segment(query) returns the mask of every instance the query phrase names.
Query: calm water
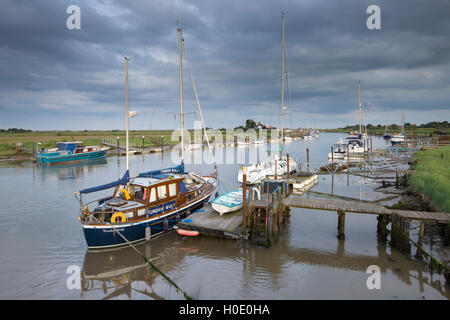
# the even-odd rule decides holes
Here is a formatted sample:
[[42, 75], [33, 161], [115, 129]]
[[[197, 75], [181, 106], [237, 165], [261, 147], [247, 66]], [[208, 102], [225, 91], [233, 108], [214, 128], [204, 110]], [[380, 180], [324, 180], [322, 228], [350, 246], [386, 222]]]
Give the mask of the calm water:
[[[426, 265], [377, 242], [376, 231], [376, 217], [371, 215], [346, 214], [346, 241], [337, 240], [337, 215], [332, 212], [292, 209], [290, 217], [278, 241], [270, 248], [259, 247], [246, 242], [205, 237], [182, 237], [173, 231], [138, 246], [139, 250], [152, 258], [156, 266], [169, 275], [183, 290], [195, 299], [449, 299], [450, 293], [442, 276], [430, 273]], [[123, 157], [110, 157], [103, 162], [84, 166], [38, 168], [30, 163], [19, 166], [0, 166], [0, 253], [0, 299], [184, 299], [161, 276], [150, 269], [132, 249], [126, 248], [103, 252], [88, 252], [78, 219], [78, 204], [74, 197], [74, 191], [87, 187], [105, 183], [118, 178], [124, 173], [125, 161]], [[330, 176], [321, 176], [318, 184], [312, 190], [337, 194], [356, 198], [373, 199], [386, 196], [373, 191], [373, 181], [352, 176], [340, 175], [331, 180]], [[322, 134], [318, 140], [295, 141], [287, 145], [287, 151], [299, 161], [306, 162], [306, 148], [310, 148], [310, 160], [317, 164], [326, 160], [330, 147], [338, 138], [338, 134]], [[174, 165], [170, 153], [142, 155], [131, 157], [132, 174]], [[222, 165], [218, 166], [222, 192], [238, 186], [236, 178], [239, 165]], [[381, 290], [369, 290], [366, 285], [368, 265], [377, 265], [382, 269]], [[79, 267], [83, 275], [81, 289], [67, 289], [68, 266]], [[264, 146], [253, 146], [233, 155], [237, 163], [245, 163], [245, 152], [261, 147], [260, 159], [269, 158]], [[210, 165], [187, 165], [187, 169], [193, 169], [205, 173], [213, 171]], [[384, 147], [383, 140], [374, 138], [374, 147]]]

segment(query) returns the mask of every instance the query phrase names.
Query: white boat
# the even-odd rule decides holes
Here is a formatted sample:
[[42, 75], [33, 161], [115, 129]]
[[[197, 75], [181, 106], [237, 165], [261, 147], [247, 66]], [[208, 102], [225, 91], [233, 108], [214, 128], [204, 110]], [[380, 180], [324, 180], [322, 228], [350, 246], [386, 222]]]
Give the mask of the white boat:
[[289, 143], [293, 141], [293, 139], [291, 137], [287, 136], [285, 138], [284, 136], [284, 141], [285, 143]]
[[193, 150], [200, 149], [202, 148], [202, 144], [190, 144], [185, 147], [187, 151], [188, 150]]
[[[221, 215], [226, 213], [233, 212], [237, 211], [243, 207], [243, 190], [236, 190], [224, 194], [216, 198], [212, 202], [212, 208], [216, 211]], [[248, 190], [246, 195], [248, 200]]]
[[354, 138], [346, 140], [346, 143], [341, 139], [338, 140], [336, 144], [333, 145], [333, 153], [330, 152], [328, 155], [328, 160], [338, 160], [350, 158], [360, 157], [364, 154], [365, 150], [364, 145], [362, 140]]
[[254, 139], [253, 144], [263, 144], [266, 142], [263, 140], [255, 140]]
[[311, 135], [307, 135], [303, 137], [305, 139], [303, 140], [308, 140], [312, 139], [312, 136]]
[[404, 142], [405, 142], [405, 136], [402, 134], [396, 134], [391, 137], [391, 141], [390, 139], [392, 145], [396, 144], [400, 144]]
[[250, 144], [250, 142], [244, 141], [238, 141], [237, 144], [237, 146], [249, 146]]
[[[267, 176], [283, 175], [287, 173], [287, 158], [281, 159], [277, 157], [273, 160], [265, 161], [256, 163], [245, 168], [247, 179], [246, 177], [247, 184], [254, 184], [258, 183]], [[290, 158], [289, 161], [289, 169], [290, 173], [295, 173], [298, 169], [298, 163], [294, 159]], [[241, 168], [238, 173], [238, 178], [237, 178], [240, 183], [243, 183], [243, 171]], [[275, 163], [277, 164], [275, 170]]]

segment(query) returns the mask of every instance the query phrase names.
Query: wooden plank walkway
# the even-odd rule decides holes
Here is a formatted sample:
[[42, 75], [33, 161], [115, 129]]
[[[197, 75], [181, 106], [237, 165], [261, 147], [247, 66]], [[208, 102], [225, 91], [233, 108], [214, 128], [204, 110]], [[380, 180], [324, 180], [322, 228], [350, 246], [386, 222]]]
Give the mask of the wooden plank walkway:
[[284, 206], [293, 207], [312, 209], [334, 211], [360, 213], [383, 215], [391, 215], [396, 214], [405, 218], [417, 220], [440, 222], [446, 223], [450, 223], [450, 213], [413, 211], [389, 209], [377, 204], [353, 201], [330, 200], [305, 198], [292, 194], [282, 201]]
[[243, 218], [243, 214], [242, 210], [222, 215], [222, 216], [211, 207], [211, 205], [206, 205], [179, 222], [177, 226], [182, 229], [198, 231], [201, 234], [229, 238], [233, 238], [237, 239], [242, 237], [242, 231], [241, 227]]

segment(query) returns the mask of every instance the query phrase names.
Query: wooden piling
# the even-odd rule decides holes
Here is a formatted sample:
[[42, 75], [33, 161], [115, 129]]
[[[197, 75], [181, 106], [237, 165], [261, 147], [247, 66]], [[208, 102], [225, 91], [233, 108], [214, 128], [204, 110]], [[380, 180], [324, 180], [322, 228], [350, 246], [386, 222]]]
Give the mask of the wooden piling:
[[244, 170], [243, 177], [243, 235], [246, 236], [247, 236], [247, 205], [246, 188], [246, 183], [247, 179], [246, 178], [246, 174]]
[[307, 148], [307, 167], [308, 173], [310, 171], [310, 167], [309, 152], [309, 148]]
[[287, 153], [287, 178], [289, 179], [290, 172], [289, 163], [289, 153]]
[[379, 241], [385, 242], [387, 239], [388, 232], [387, 227], [389, 220], [388, 216], [384, 215], [378, 215], [377, 220], [378, 220], [377, 225], [377, 237]]
[[345, 239], [345, 212], [341, 211], [338, 211], [338, 234], [337, 238], [341, 240]]

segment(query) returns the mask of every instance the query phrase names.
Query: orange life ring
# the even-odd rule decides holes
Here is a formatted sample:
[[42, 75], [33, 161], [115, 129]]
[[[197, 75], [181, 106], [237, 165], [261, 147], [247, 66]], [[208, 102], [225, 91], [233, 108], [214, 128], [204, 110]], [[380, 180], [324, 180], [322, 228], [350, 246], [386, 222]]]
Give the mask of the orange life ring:
[[[122, 223], [126, 222], [126, 217], [124, 213], [120, 212], [116, 212], [112, 215], [111, 219], [111, 223]], [[116, 221], [118, 217], [119, 218], [121, 219], [118, 221]]]

